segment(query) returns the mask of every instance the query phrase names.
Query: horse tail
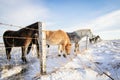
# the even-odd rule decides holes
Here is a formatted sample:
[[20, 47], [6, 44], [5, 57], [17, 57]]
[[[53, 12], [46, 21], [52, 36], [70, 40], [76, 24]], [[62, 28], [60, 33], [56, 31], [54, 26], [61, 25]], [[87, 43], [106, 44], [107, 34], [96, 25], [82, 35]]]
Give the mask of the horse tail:
[[[11, 31], [7, 30], [9, 31], [5, 31], [3, 35], [3, 39], [5, 46], [6, 47], [10, 47], [8, 46], [13, 45], [14, 38], [13, 37], [12, 40], [8, 40], [12, 38], [9, 37], [11, 36], [9, 35]], [[11, 41], [12, 41], [12, 43], [8, 42]]]

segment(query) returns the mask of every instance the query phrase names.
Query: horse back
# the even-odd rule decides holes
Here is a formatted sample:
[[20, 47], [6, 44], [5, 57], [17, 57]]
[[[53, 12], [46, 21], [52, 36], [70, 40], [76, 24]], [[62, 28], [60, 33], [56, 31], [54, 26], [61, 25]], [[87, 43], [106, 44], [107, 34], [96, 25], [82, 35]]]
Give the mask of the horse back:
[[12, 36], [13, 35], [15, 31], [9, 30], [8, 30], [4, 32], [3, 37], [6, 36]]
[[46, 31], [46, 37], [47, 41], [51, 43], [52, 44], [65, 44], [67, 43], [65, 42], [70, 43], [69, 37], [68, 37], [67, 33], [61, 30], [56, 30], [58, 31]]
[[21, 37], [22, 34], [18, 34], [18, 32], [16, 31], [8, 30], [4, 32], [3, 36], [3, 40], [6, 47], [14, 47], [12, 46], [16, 47], [23, 46], [28, 42], [29, 42], [29, 39], [26, 39], [26, 37]]

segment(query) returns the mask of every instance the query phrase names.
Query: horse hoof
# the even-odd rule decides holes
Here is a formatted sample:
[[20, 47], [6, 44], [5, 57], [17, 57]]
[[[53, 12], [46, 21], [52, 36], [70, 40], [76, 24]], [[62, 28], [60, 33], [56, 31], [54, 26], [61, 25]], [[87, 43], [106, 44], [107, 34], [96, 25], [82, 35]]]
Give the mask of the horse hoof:
[[64, 53], [63, 56], [64, 57], [66, 58], [66, 55]]
[[25, 59], [23, 56], [22, 61], [26, 63], [27, 63], [26, 57]]
[[40, 57], [38, 54], [37, 58], [39, 59]]
[[27, 63], [27, 60], [25, 58], [24, 62]]
[[59, 55], [58, 53], [58, 57], [61, 57], [60, 53]]
[[9, 61], [10, 61], [10, 59], [6, 59]]
[[11, 57], [7, 57], [7, 60], [10, 61]]
[[49, 47], [51, 46], [47, 44], [48, 49]]
[[76, 50], [73, 51], [76, 52]]

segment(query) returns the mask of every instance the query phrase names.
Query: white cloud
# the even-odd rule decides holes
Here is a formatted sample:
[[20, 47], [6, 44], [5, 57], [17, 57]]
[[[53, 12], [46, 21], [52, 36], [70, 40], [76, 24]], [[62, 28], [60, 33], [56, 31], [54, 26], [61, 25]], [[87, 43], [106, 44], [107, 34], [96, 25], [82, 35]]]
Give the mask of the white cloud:
[[[120, 22], [120, 10], [116, 10], [118, 11], [114, 11], [101, 17], [97, 18], [97, 19], [92, 21], [91, 24], [94, 26], [91, 28], [96, 28], [94, 29], [99, 31], [100, 30], [105, 30], [103, 31], [108, 30], [115, 28], [113, 29], [118, 29], [118, 27], [120, 24], [119, 20]], [[119, 27], [119, 29], [120, 29], [120, 28]]]
[[29, 23], [37, 21], [44, 19], [48, 17], [47, 13], [48, 13], [46, 9], [45, 8], [41, 8], [36, 6], [25, 6], [20, 9], [12, 12], [8, 15], [8, 19], [12, 19], [14, 22], [15, 23], [22, 23], [20, 24], [27, 22], [25, 23]]
[[[32, 1], [36, 1], [37, 0], [9, 0], [11, 1], [7, 0], [0, 0], [0, 23], [12, 24], [13, 25], [24, 26], [29, 25], [35, 22], [40, 21], [42, 22], [43, 21], [49, 18], [50, 13], [48, 9], [49, 8], [47, 8], [42, 4], [42, 0], [37, 1], [40, 3], [39, 4], [39, 5], [32, 2]], [[8, 26], [6, 26], [0, 25], [1, 28], [0, 33], [1, 31], [0, 35], [2, 36], [4, 31], [9, 30], [18, 30], [19, 28]], [[2, 40], [2, 38], [0, 38], [0, 43]]]
[[0, 4], [2, 4], [0, 7], [4, 8], [1, 10], [3, 11], [0, 11], [2, 13], [0, 19], [1, 22], [3, 22], [19, 25], [27, 25], [31, 23], [33, 23], [37, 21], [42, 21], [48, 18], [49, 18], [49, 12], [48, 7], [47, 9], [44, 5], [43, 6], [41, 1], [41, 4], [39, 0], [40, 5], [37, 5], [31, 2], [31, 0], [13, 0], [13, 2], [11, 2], [7, 0], [1, 0], [0, 2], [1, 2]]
[[[98, 34], [100, 34], [103, 38], [104, 39], [111, 39], [120, 38], [119, 36], [118, 38], [118, 32], [120, 34], [119, 30], [120, 32], [120, 10], [117, 10], [112, 12], [97, 18], [88, 22], [89, 23], [85, 22], [87, 23], [77, 24], [77, 26], [69, 28], [70, 32], [72, 30], [73, 31], [74, 30], [81, 29], [85, 28], [83, 29], [87, 28], [91, 29], [93, 32], [93, 33], [97, 35]], [[112, 35], [113, 34], [115, 35]]]
[[[39, 5], [35, 5], [34, 3], [30, 2], [34, 0], [14, 0], [10, 1], [6, 0], [0, 0], [0, 12], [1, 14], [0, 18], [0, 22], [13, 24], [16, 25], [20, 25], [22, 26], [27, 25], [31, 23], [33, 23], [37, 21], [40, 21], [45, 22], [45, 26], [51, 28], [49, 29], [54, 29], [50, 26], [54, 26], [55, 29], [55, 26], [58, 26], [58, 23], [57, 25], [53, 19], [53, 21], [49, 21], [50, 15], [51, 15], [49, 9], [42, 4], [42, 0], [39, 0]], [[70, 31], [78, 30], [76, 29], [88, 28], [92, 29], [93, 33], [96, 34], [100, 34], [104, 33], [104, 35], [109, 37], [110, 36], [108, 35], [112, 33], [112, 30], [115, 30], [113, 31], [115, 35], [113, 37], [118, 34], [118, 31], [116, 33], [116, 29], [117, 30], [120, 30], [120, 26], [119, 28], [120, 22], [120, 10], [117, 10], [112, 12], [97, 18], [93, 20], [91, 20], [88, 22], [82, 23], [75, 25], [75, 27], [72, 25], [68, 27], [67, 27], [62, 24], [63, 30], [71, 32]], [[108, 37], [104, 37], [102, 38], [106, 38]], [[109, 34], [107, 33], [109, 32]], [[116, 37], [118, 37], [117, 35]]]

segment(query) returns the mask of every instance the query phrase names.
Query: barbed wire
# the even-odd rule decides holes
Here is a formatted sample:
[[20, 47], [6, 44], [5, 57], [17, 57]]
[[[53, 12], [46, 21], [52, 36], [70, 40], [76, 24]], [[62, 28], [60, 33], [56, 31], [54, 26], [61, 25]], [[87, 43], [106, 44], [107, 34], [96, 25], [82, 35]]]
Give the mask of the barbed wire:
[[[38, 29], [32, 29], [27, 27], [17, 26], [17, 25], [13, 25], [13, 24], [0, 23], [0, 25], [5, 25], [5, 26], [12, 26], [12, 27], [17, 27], [17, 28], [26, 28], [26, 29], [30, 29], [30, 30], [37, 30], [38, 31]], [[90, 60], [96, 66], [97, 69], [99, 69], [99, 71], [103, 72], [103, 74], [104, 74], [109, 77], [110, 79], [115, 80], [110, 76], [106, 73], [104, 71], [102, 71], [102, 69], [100, 67], [98, 67], [98, 65], [96, 65], [92, 60]], [[15, 39], [28, 39], [28, 38], [25, 37], [4, 37], [4, 36], [0, 36], [0, 37], [4, 37], [4, 38], [12, 38], [12, 39], [15, 38]], [[59, 63], [61, 65], [61, 67], [64, 67], [65, 65], [66, 64], [68, 63], [71, 61], [76, 57], [71, 58], [68, 60], [67, 63], [64, 64], [62, 63], [63, 64]], [[59, 68], [54, 67], [55, 69], [53, 72], [55, 72], [59, 70]], [[84, 67], [86, 67], [86, 65], [82, 61], [81, 62]], [[29, 38], [29, 39], [38, 39], [38, 38]], [[12, 47], [5, 47], [5, 48], [12, 48]], [[25, 47], [25, 46], [19, 46], [19, 47]], [[0, 47], [4, 47], [4, 46], [0, 46]], [[42, 31], [45, 31], [45, 30], [42, 30]], [[28, 47], [31, 47], [31, 46], [28, 46]], [[70, 69], [73, 69], [73, 68], [70, 68]], [[66, 68], [67, 70], [68, 68]], [[86, 58], [88, 58], [86, 57]], [[14, 45], [14, 44], [13, 44]], [[14, 46], [13, 47], [14, 47]], [[89, 59], [88, 60], [89, 60]], [[65, 69], [65, 68], [64, 68]]]
[[[0, 38], [13, 39], [21, 39], [19, 40], [26, 39], [34, 39], [38, 40], [38, 38], [34, 37], [36, 38], [33, 37], [29, 38], [31, 37], [19, 36], [21, 37], [13, 36], [0, 36]], [[25, 29], [36, 30], [38, 31], [38, 29], [35, 29], [27, 27], [19, 26], [11, 24], [4, 23], [0, 22], [0, 25], [9, 26], [16, 27], [21, 29]], [[5, 43], [0, 43], [4, 45], [0, 46], [1, 47], [10, 48], [14, 47], [16, 46], [9, 47], [5, 47], [4, 44]], [[23, 46], [18, 46], [21, 47], [25, 47]], [[14, 46], [14, 41], [13, 44]], [[30, 47], [29, 45], [28, 47]]]
[[24, 28], [21, 26], [13, 25], [13, 24], [1, 23], [0, 21], [0, 25], [10, 26], [20, 28]]
[[[10, 47], [0, 46], [1, 47], [8, 49], [7, 48], [19, 47], [26, 47], [24, 46], [14, 46]], [[31, 47], [33, 46], [29, 46], [27, 48]]]
[[9, 26], [16, 27], [22, 29], [20, 28], [24, 28], [32, 30], [37, 30], [38, 32], [38, 29], [34, 29], [23, 26], [19, 26], [11, 24], [3, 23], [0, 22], [0, 25]]
[[0, 37], [7, 38], [11, 39], [9, 38], [14, 39], [37, 39], [39, 38], [35, 38], [25, 37], [11, 37], [13, 36], [10, 37], [6, 36], [8, 37], [4, 36], [0, 36]]

